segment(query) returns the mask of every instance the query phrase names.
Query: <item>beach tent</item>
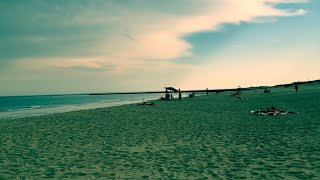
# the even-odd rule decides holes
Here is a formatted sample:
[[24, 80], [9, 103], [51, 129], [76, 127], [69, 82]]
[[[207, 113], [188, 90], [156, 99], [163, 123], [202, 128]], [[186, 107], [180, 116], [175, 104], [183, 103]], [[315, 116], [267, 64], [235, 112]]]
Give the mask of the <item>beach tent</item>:
[[167, 90], [165, 91], [169, 91], [178, 92], [178, 90], [172, 87], [163, 87]]

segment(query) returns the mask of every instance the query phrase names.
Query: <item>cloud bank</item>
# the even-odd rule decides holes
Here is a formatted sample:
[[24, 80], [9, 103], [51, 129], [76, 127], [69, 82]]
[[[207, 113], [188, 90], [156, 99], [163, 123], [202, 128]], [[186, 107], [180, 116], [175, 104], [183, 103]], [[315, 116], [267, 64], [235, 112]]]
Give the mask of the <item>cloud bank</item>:
[[[8, 26], [15, 30], [19, 35], [15, 42], [10, 41], [7, 45], [18, 46], [25, 43], [26, 52], [21, 52], [21, 56], [26, 59], [32, 59], [42, 66], [70, 67], [75, 66], [82, 66], [92, 68], [102, 68], [106, 65], [114, 65], [116, 71], [120, 71], [148, 61], [158, 62], [160, 66], [165, 61], [169, 61], [173, 59], [194, 56], [191, 52], [192, 45], [184, 39], [185, 36], [199, 32], [219, 30], [220, 26], [226, 23], [238, 24], [242, 22], [255, 22], [258, 18], [269, 17], [273, 18], [304, 15], [306, 11], [302, 9], [288, 10], [279, 9], [275, 6], [282, 3], [306, 3], [306, 0], [243, 0], [239, 1], [233, 0], [183, 0], [169, 1], [141, 0], [126, 2], [114, 0], [108, 1], [97, 0], [93, 1], [72, 1], [64, 2], [40, 1], [34, 0], [24, 4], [1, 3], [0, 8], [6, 17], [10, 17], [17, 22]], [[10, 6], [25, 13], [15, 17], [5, 6]], [[19, 32], [19, 28], [25, 30], [25, 33]], [[32, 3], [38, 5], [32, 7]]]

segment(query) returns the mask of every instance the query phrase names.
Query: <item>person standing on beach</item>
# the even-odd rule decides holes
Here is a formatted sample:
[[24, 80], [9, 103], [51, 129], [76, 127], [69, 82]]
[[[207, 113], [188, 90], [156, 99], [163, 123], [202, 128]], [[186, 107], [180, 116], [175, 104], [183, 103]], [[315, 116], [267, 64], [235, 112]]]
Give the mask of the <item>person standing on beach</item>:
[[167, 89], [166, 88], [165, 95], [165, 100], [169, 100], [170, 99], [170, 95]]
[[209, 90], [208, 92], [208, 88], [206, 88], [207, 95], [208, 97]]
[[295, 86], [296, 94], [299, 88], [297, 84]]
[[181, 100], [181, 92], [179, 88], [179, 100]]

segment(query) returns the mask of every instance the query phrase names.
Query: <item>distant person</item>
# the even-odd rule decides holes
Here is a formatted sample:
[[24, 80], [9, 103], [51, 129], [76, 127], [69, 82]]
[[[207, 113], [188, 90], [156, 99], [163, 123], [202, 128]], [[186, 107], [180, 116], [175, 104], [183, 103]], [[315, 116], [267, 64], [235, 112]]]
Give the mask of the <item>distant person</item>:
[[296, 83], [295, 88], [296, 94], [299, 88], [297, 84]]
[[208, 88], [206, 88], [206, 91], [208, 97], [209, 90], [208, 92]]
[[179, 88], [179, 100], [181, 100], [181, 92]]
[[171, 93], [171, 101], [173, 99], [173, 95]]
[[166, 88], [165, 95], [165, 100], [169, 100], [170, 96], [170, 95], [167, 89]]

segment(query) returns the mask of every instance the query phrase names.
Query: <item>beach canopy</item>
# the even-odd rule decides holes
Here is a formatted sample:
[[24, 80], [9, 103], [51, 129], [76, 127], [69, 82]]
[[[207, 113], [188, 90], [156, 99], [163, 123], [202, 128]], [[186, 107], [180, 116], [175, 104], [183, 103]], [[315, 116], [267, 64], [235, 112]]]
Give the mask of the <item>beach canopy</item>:
[[178, 90], [172, 87], [164, 87], [165, 89], [171, 91], [178, 92]]

